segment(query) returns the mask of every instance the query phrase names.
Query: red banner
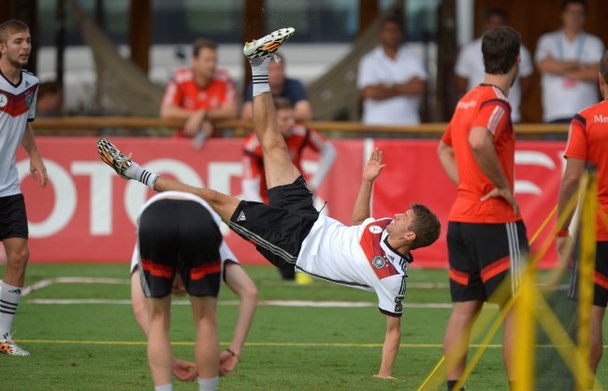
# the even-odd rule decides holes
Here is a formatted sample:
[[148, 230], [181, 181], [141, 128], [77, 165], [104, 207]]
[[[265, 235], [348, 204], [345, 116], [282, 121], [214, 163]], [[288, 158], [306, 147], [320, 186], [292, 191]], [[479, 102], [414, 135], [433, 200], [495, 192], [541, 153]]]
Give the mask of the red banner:
[[[38, 262], [126, 262], [130, 257], [135, 238], [135, 221], [141, 205], [152, 193], [138, 182], [122, 180], [97, 157], [96, 138], [68, 138], [38, 137], [38, 145], [47, 166], [50, 182], [46, 189], [40, 189], [29, 176], [27, 155], [21, 149], [17, 158], [29, 218], [31, 261]], [[439, 215], [444, 226], [455, 195], [455, 187], [447, 178], [436, 156], [437, 140], [372, 140], [336, 139], [337, 161], [318, 193], [317, 202], [319, 208], [326, 203], [323, 212], [345, 223], [349, 223], [359, 184], [361, 172], [368, 153], [376, 146], [383, 149], [387, 167], [375, 184], [372, 211], [374, 217], [384, 217], [405, 211], [414, 202], [424, 203]], [[242, 139], [210, 139], [200, 151], [192, 149], [188, 139], [148, 138], [116, 138], [112, 140], [124, 151], [132, 152], [135, 160], [147, 168], [195, 186], [212, 188], [238, 197], [240, 193]], [[539, 142], [523, 141], [518, 143], [516, 162], [516, 192], [534, 249], [543, 244], [554, 223], [552, 218], [544, 233], [537, 237], [535, 233], [548, 218], [555, 205], [562, 170], [561, 153], [564, 142]], [[415, 251], [415, 266], [432, 267], [446, 267], [445, 229], [440, 239], [434, 246]], [[224, 227], [225, 239], [242, 263], [260, 263], [265, 262], [251, 244], [247, 243]], [[315, 170], [315, 156], [305, 155], [304, 171], [311, 172]], [[543, 261], [544, 266], [552, 264], [556, 257], [552, 249]]]

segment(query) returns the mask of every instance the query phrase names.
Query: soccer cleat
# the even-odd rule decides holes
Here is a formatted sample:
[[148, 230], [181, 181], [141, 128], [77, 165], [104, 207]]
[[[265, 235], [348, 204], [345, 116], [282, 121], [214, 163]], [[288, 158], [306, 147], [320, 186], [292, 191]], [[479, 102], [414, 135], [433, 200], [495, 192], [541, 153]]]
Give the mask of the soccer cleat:
[[0, 339], [0, 354], [4, 354], [12, 356], [29, 356], [30, 354], [29, 352], [19, 347], [12, 339], [11, 335], [5, 335], [5, 339]]
[[111, 167], [117, 172], [119, 176], [125, 179], [131, 179], [124, 174], [126, 170], [131, 164], [130, 155], [126, 156], [111, 143], [111, 142], [104, 138], [103, 138], [98, 141], [97, 145], [98, 153], [100, 157], [105, 163]]
[[257, 58], [270, 56], [273, 53], [278, 50], [282, 43], [291, 37], [294, 33], [295, 29], [291, 27], [279, 29], [259, 39], [246, 43], [243, 49], [245, 56], [250, 60]]

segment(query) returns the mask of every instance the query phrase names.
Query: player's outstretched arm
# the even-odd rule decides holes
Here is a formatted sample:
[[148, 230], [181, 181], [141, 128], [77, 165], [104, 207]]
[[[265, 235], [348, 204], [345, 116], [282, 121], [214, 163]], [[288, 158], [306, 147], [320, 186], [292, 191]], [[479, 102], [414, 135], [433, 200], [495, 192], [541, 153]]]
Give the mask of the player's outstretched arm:
[[248, 332], [251, 326], [258, 302], [258, 292], [254, 283], [244, 270], [241, 265], [227, 261], [224, 266], [226, 283], [234, 293], [239, 296], [239, 310], [233, 336], [230, 344], [228, 348], [220, 353], [220, 374], [223, 375], [236, 369], [241, 356]]
[[352, 221], [353, 225], [357, 225], [362, 223], [367, 218], [371, 216], [370, 208], [371, 196], [374, 180], [379, 176], [381, 172], [386, 166], [383, 162], [383, 152], [376, 148], [371, 155], [369, 160], [363, 172], [361, 184], [353, 210]]
[[387, 327], [382, 352], [382, 359], [380, 368], [378, 374], [373, 377], [384, 379], [395, 379], [392, 375], [392, 368], [398, 353], [401, 335], [401, 330], [400, 323], [401, 317], [387, 316]]

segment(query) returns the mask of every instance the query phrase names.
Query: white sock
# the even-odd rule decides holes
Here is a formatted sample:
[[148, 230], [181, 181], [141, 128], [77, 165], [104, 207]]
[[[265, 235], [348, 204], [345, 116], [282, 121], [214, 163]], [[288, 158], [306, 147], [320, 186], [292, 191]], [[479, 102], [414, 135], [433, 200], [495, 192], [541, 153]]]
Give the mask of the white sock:
[[252, 96], [256, 96], [260, 95], [264, 93], [270, 92], [270, 88], [268, 80], [268, 70], [270, 61], [272, 56], [268, 57], [262, 58], [257, 58], [250, 60], [251, 67], [252, 73], [252, 81], [253, 91]]
[[135, 179], [144, 184], [148, 187], [154, 190], [154, 185], [159, 176], [158, 174], [149, 171], [144, 169], [137, 163], [132, 161], [129, 167], [125, 171], [125, 175], [130, 178]]
[[0, 339], [7, 339], [11, 333], [13, 321], [21, 295], [21, 288], [3, 283], [2, 289], [0, 291]]
[[173, 389], [172, 384], [164, 384], [166, 385], [155, 386], [155, 391], [173, 391]]
[[219, 379], [220, 378], [216, 376], [216, 377], [209, 379], [205, 379], [198, 377], [199, 391], [216, 391], [218, 387]]

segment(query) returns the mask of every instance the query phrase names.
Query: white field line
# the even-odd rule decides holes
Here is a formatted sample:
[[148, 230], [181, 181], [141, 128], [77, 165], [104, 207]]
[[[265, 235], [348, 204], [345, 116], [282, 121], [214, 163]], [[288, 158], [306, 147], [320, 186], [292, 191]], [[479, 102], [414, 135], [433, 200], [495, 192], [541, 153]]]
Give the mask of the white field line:
[[[23, 287], [21, 295], [26, 296], [35, 291], [40, 290], [54, 284], [99, 284], [122, 285], [129, 285], [131, 280], [125, 279], [104, 278], [88, 277], [56, 277], [58, 278], [44, 279], [39, 281], [29, 286]], [[2, 284], [2, 280], [0, 280], [0, 287]]]
[[[378, 305], [372, 302], [323, 301], [282, 300], [268, 300], [266, 301], [259, 301], [258, 306], [300, 307], [331, 308], [352, 308], [375, 307]], [[102, 304], [125, 305], [131, 305], [131, 300], [93, 299], [30, 299], [26, 302], [30, 304], [49, 305], [65, 305]], [[404, 308], [416, 308], [447, 309], [452, 308], [452, 303], [403, 303]], [[234, 300], [219, 300], [218, 305], [235, 306], [239, 305], [239, 302]], [[172, 305], [185, 305], [189, 306], [190, 302], [186, 300], [174, 300]]]
[[[121, 285], [129, 285], [131, 280], [125, 279], [86, 277], [58, 277], [56, 278], [44, 279], [22, 289], [22, 296], [27, 296], [33, 292], [38, 291], [54, 284], [98, 284]], [[265, 301], [260, 301], [257, 305], [264, 306], [303, 307], [332, 308], [351, 308], [376, 307], [377, 303], [371, 302], [324, 301], [284, 300], [269, 300]], [[102, 304], [131, 305], [130, 300], [110, 299], [30, 299], [26, 301], [31, 304], [50, 305], [67, 305]], [[452, 307], [452, 303], [404, 303], [404, 308], [434, 308], [443, 309]], [[411, 283], [407, 285], [411, 289], [443, 289], [448, 287], [448, 283]], [[240, 303], [235, 300], [231, 301], [227, 300], [223, 301], [220, 300], [218, 304], [222, 305], [235, 306]], [[190, 305], [189, 300], [174, 300], [173, 305]]]
[[[103, 278], [97, 277], [56, 277], [58, 278], [43, 279], [31, 285], [22, 288], [22, 296], [26, 296], [33, 292], [44, 288], [54, 284], [99, 284], [122, 285], [130, 285], [130, 279]], [[448, 289], [450, 284], [446, 283], [419, 282], [421, 283], [408, 283], [408, 288], [415, 289]], [[2, 283], [2, 280], [0, 280], [0, 287]]]

